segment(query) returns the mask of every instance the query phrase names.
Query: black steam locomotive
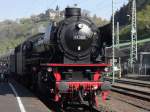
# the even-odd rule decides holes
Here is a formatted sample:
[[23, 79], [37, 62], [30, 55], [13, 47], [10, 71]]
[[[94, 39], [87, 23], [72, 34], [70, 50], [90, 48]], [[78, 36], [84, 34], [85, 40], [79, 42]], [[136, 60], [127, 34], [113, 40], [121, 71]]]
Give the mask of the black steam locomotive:
[[111, 65], [104, 63], [104, 48], [111, 45], [111, 28], [109, 24], [103, 27], [97, 28], [93, 22], [87, 18], [81, 16], [81, 8], [65, 8], [65, 19], [57, 23], [55, 22], [51, 23], [48, 27], [45, 33], [40, 33], [29, 38], [21, 44], [15, 48], [15, 72], [20, 80], [24, 83], [31, 87], [36, 89], [43, 94], [48, 94], [50, 98], [62, 104], [70, 102], [78, 102], [82, 103], [83, 102], [88, 101], [90, 105], [96, 105], [96, 98], [99, 91], [104, 98], [106, 93], [107, 93], [110, 85], [101, 81], [102, 75], [101, 75], [105, 68], [106, 67]]

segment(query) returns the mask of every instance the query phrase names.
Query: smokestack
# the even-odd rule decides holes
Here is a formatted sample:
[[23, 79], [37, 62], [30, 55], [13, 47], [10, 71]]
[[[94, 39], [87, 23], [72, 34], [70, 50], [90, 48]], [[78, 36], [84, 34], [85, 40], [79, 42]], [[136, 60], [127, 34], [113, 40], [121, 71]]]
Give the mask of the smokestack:
[[66, 8], [65, 11], [65, 17], [68, 18], [74, 16], [81, 16], [81, 9], [79, 8]]

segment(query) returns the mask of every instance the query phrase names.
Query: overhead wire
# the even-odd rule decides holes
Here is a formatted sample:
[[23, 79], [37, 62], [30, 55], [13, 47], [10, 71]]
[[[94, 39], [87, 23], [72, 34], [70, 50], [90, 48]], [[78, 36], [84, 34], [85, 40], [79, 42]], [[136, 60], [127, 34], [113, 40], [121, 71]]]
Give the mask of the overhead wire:
[[[124, 2], [123, 1], [119, 2], [121, 1], [115, 1], [114, 4], [114, 9], [115, 11], [119, 10], [120, 6], [122, 5], [123, 7], [123, 4], [127, 4], [125, 2], [127, 0], [124, 0]], [[107, 13], [112, 11], [112, 9], [110, 8], [108, 8], [107, 11], [101, 13]], [[104, 5], [105, 6], [101, 7], [103, 10], [104, 7], [108, 7]], [[110, 1], [108, 5], [112, 4]], [[110, 16], [111, 16], [111, 15], [110, 14]]]

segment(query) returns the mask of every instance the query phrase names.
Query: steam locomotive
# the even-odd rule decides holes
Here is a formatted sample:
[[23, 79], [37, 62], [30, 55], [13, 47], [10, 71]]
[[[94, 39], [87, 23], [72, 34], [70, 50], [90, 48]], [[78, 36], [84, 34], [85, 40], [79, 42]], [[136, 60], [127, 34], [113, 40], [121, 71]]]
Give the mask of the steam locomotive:
[[105, 68], [111, 65], [104, 63], [104, 54], [105, 56], [104, 48], [111, 45], [111, 29], [110, 25], [106, 25], [98, 28], [91, 20], [81, 15], [81, 8], [66, 8], [65, 11], [65, 19], [59, 22], [54, 22], [49, 25], [45, 33], [40, 33], [28, 38], [28, 39], [19, 45], [15, 48], [14, 57], [15, 63], [14, 65], [16, 77], [24, 83], [40, 92], [42, 94], [47, 94], [52, 99], [62, 104], [65, 104], [69, 102], [76, 102], [83, 103], [88, 101], [91, 106], [97, 105], [96, 99], [98, 95], [102, 94], [103, 100], [110, 88], [110, 84], [105, 82], [101, 81], [102, 77], [102, 72], [105, 72]]

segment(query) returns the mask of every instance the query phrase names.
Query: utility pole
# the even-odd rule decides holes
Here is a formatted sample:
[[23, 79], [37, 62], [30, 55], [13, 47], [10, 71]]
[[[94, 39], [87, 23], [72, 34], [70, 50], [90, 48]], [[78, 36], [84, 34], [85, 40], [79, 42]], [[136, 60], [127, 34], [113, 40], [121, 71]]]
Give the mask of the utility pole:
[[115, 59], [115, 54], [114, 43], [115, 39], [114, 38], [115, 34], [114, 27], [114, 0], [112, 0], [112, 64], [113, 78], [113, 84], [115, 81], [115, 71], [114, 73], [115, 61], [114, 63]]
[[119, 48], [120, 41], [119, 34], [120, 33], [119, 28], [119, 22], [117, 22], [117, 31], [116, 32], [117, 36], [115, 37], [117, 37], [116, 41], [116, 45], [119, 50], [120, 46]]
[[[117, 22], [117, 26], [116, 37], [117, 37], [116, 40], [116, 47], [119, 51], [120, 53], [120, 45], [119, 47], [120, 43], [120, 39], [119, 34], [120, 36], [120, 32], [119, 28], [120, 30], [119, 26], [119, 22]], [[119, 55], [119, 61], [118, 59], [119, 63], [118, 64], [120, 65], [118, 66], [119, 68], [119, 78], [121, 78], [121, 57]]]
[[137, 60], [138, 56], [137, 58], [137, 31], [136, 16], [136, 0], [132, 0], [132, 20], [131, 35], [131, 44], [130, 59], [130, 65], [133, 73], [133, 65]]

